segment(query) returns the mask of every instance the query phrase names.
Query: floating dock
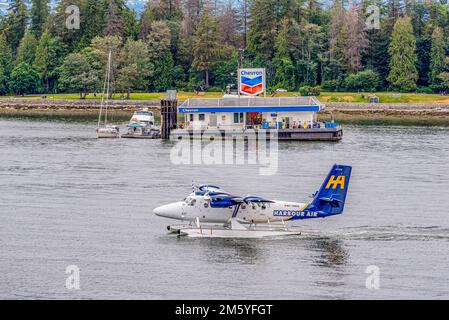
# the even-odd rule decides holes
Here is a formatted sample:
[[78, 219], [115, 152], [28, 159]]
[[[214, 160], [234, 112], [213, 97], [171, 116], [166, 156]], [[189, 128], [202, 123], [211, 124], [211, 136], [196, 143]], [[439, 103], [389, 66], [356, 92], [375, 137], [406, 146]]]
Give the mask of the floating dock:
[[184, 138], [208, 140], [214, 140], [215, 138], [228, 139], [242, 139], [247, 140], [254, 139], [258, 139], [262, 133], [267, 140], [273, 138], [277, 138], [277, 140], [296, 141], [338, 141], [342, 139], [343, 135], [343, 131], [339, 126], [334, 128], [313, 128], [303, 129], [299, 128], [293, 129], [263, 129], [259, 130], [257, 129], [251, 130], [228, 132], [230, 131], [216, 129], [212, 130], [211, 129], [198, 131], [191, 129], [177, 129], [172, 131], [171, 136], [173, 140], [179, 140]]
[[171, 138], [176, 140], [185, 138], [211, 140], [215, 138], [228, 139], [247, 139], [258, 138], [262, 135], [266, 135], [266, 139], [275, 138], [279, 140], [314, 141], [340, 141], [343, 136], [343, 129], [336, 123], [325, 123], [317, 121], [317, 112], [324, 110], [325, 106], [314, 97], [279, 97], [273, 98], [240, 96], [215, 99], [206, 99], [202, 98], [190, 99], [186, 101], [178, 107], [178, 113], [184, 116], [184, 122], [177, 122], [177, 129], [171, 130]]

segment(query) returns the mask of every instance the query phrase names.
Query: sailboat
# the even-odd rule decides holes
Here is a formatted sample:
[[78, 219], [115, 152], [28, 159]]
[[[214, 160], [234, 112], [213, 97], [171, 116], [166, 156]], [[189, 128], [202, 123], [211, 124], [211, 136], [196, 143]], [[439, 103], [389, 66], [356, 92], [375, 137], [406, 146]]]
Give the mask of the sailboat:
[[[106, 72], [102, 95], [100, 108], [97, 128], [96, 130], [98, 138], [119, 138], [120, 136], [119, 127], [115, 125], [108, 125], [107, 121], [110, 89], [111, 61], [112, 63], [112, 51], [110, 48]], [[103, 108], [105, 109], [104, 114], [104, 118], [103, 125], [102, 127], [102, 114]], [[105, 94], [106, 96], [106, 102], [105, 99]]]

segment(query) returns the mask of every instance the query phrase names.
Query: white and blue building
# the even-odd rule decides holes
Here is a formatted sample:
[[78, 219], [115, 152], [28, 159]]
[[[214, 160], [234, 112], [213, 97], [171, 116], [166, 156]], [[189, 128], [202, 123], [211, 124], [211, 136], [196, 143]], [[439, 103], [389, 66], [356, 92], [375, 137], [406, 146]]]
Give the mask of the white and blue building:
[[[186, 101], [178, 107], [178, 127], [184, 131], [199, 132], [204, 131], [215, 132], [219, 135], [225, 136], [224, 132], [244, 135], [245, 131], [249, 129], [259, 130], [263, 129], [270, 130], [277, 130], [287, 140], [341, 140], [342, 130], [335, 123], [322, 123], [317, 121], [317, 113], [326, 107], [314, 97], [262, 97], [234, 96], [215, 99], [205, 98], [193, 98]], [[179, 134], [181, 130], [175, 130], [174, 134]]]

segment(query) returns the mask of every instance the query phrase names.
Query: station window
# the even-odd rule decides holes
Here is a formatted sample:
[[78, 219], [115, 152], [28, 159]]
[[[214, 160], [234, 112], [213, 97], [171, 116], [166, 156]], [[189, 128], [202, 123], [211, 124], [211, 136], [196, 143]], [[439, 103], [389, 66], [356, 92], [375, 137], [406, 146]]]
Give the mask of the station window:
[[242, 113], [234, 113], [234, 122], [235, 124], [239, 123], [243, 123], [244, 114]]
[[199, 121], [204, 121], [205, 119], [205, 114], [199, 114]]

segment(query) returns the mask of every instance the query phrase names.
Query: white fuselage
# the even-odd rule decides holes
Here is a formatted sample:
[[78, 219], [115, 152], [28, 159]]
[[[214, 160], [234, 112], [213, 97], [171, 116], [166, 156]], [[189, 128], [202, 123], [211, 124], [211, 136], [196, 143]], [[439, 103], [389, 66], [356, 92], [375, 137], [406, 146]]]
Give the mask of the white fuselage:
[[[207, 197], [194, 195], [190, 195], [184, 200], [159, 207], [154, 209], [154, 213], [159, 216], [178, 220], [189, 221], [193, 221], [198, 218], [200, 222], [207, 223], [227, 223], [232, 216], [236, 206], [221, 208], [212, 208]], [[298, 203], [274, 200], [273, 202], [265, 203], [241, 203], [236, 217], [240, 223], [266, 223], [280, 221], [285, 221], [291, 219], [294, 214], [299, 214], [306, 205], [305, 203]]]

